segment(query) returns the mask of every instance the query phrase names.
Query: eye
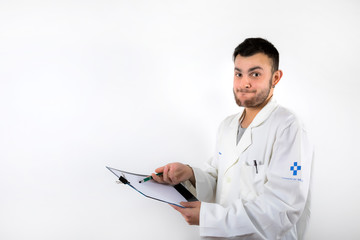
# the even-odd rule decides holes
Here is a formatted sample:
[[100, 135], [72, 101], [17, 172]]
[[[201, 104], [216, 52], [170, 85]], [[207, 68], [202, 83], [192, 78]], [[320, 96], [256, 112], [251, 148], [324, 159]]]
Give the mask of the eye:
[[250, 74], [252, 75], [250, 76], [255, 77], [259, 77], [260, 75], [261, 74], [257, 72], [254, 72]]
[[238, 77], [242, 77], [242, 73], [235, 73], [235, 76]]

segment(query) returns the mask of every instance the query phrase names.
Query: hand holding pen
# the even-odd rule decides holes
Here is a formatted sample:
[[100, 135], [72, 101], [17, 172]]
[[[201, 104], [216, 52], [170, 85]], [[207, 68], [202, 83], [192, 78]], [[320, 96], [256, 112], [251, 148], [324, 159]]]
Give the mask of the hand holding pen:
[[[152, 177], [154, 176], [149, 176], [143, 179], [144, 180], [139, 181], [139, 183], [143, 183], [148, 181], [154, 178]], [[161, 172], [159, 173], [154, 174], [157, 176], [160, 176], [164, 174]]]
[[164, 166], [160, 167], [155, 170], [156, 173], [162, 173], [162, 175], [157, 176], [157, 174], [152, 173], [152, 176], [153, 180], [160, 183], [174, 185], [178, 184], [187, 180], [190, 180], [193, 185], [195, 186], [195, 179], [193, 171], [191, 167], [187, 165], [180, 163], [171, 163]]

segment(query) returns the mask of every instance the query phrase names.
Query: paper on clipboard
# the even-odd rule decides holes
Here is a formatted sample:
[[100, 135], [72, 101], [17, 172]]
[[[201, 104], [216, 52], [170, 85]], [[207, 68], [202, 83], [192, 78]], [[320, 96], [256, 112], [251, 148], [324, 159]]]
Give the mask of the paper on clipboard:
[[112, 168], [106, 167], [108, 169], [119, 179], [122, 177], [128, 181], [128, 185], [138, 192], [146, 197], [156, 200], [175, 205], [182, 207], [179, 202], [194, 201], [198, 201], [182, 184], [178, 184], [174, 186], [162, 184], [156, 182], [152, 180], [143, 183], [139, 183], [139, 181], [143, 180], [147, 175], [132, 173]]

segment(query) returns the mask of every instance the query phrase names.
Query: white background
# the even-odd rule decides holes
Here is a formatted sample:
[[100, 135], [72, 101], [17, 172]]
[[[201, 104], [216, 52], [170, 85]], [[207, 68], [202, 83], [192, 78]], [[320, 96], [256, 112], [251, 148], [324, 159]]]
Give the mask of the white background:
[[357, 0], [321, 1], [175, 1], [145, 0], [113, 1], [109, 0], [71, 1], [0, 1], [0, 239], [159, 239], [198, 239], [198, 228], [187, 225], [180, 215], [165, 204], [144, 198], [125, 186], [115, 184], [115, 178], [104, 166], [147, 174], [166, 162], [179, 161], [200, 167], [211, 156], [218, 124], [225, 117], [239, 111], [232, 97], [233, 64], [231, 57], [234, 48], [247, 37], [264, 37], [271, 41], [280, 51], [280, 67], [285, 74], [274, 92], [278, 102], [298, 113], [306, 123], [316, 148], [312, 220], [307, 239], [360, 239], [359, 219], [360, 185], [358, 180], [360, 164], [357, 150], [359, 146], [359, 74], [360, 4]]

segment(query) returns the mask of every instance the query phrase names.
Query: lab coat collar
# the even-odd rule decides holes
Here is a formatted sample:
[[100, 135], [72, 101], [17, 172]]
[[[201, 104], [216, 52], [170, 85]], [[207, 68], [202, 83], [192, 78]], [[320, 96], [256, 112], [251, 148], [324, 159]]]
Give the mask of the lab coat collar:
[[[273, 95], [273, 97], [270, 100], [260, 111], [253, 120], [251, 124], [250, 124], [248, 128], [253, 128], [258, 126], [262, 124], [270, 115], [273, 111], [277, 108], [278, 104], [276, 100]], [[237, 129], [239, 122], [239, 120], [245, 109], [244, 107], [243, 110], [239, 113], [236, 116], [232, 121], [231, 124], [230, 122], [231, 127], [236, 127]]]
[[[234, 159], [230, 164], [228, 168], [226, 169], [228, 170], [233, 166], [240, 160], [239, 157], [243, 151], [244, 152], [252, 143], [252, 129], [257, 127], [261, 125], [271, 114], [277, 107], [278, 105], [273, 96], [268, 103], [260, 111], [246, 130], [240, 140], [236, 148]], [[230, 124], [233, 128], [236, 133], [241, 115], [244, 110], [238, 114], [233, 120]], [[234, 141], [236, 141], [235, 138]]]
[[277, 108], [278, 104], [274, 98], [273, 96], [268, 103], [260, 111], [256, 116], [252, 122], [249, 127], [253, 128], [258, 126], [262, 124], [270, 115], [273, 111]]

